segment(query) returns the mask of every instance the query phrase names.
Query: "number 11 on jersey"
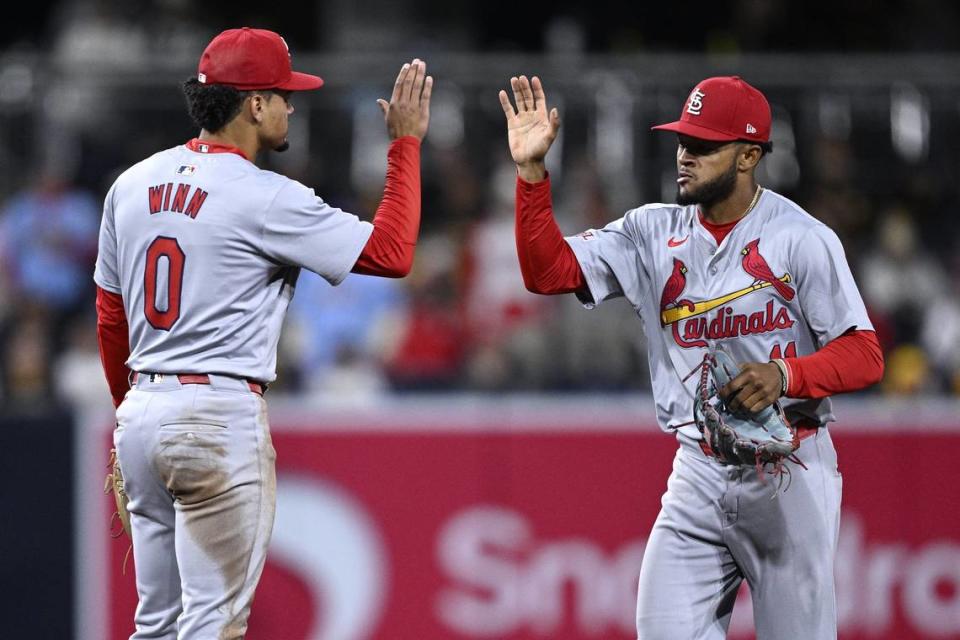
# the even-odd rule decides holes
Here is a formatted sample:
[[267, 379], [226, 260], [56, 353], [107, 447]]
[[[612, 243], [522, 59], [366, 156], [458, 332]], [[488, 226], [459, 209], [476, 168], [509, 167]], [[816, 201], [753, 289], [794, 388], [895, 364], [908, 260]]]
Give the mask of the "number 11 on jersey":
[[785, 348], [781, 351], [781, 346], [779, 343], [774, 345], [770, 353], [769, 360], [788, 358], [796, 358], [796, 346], [795, 341], [792, 341], [787, 344]]

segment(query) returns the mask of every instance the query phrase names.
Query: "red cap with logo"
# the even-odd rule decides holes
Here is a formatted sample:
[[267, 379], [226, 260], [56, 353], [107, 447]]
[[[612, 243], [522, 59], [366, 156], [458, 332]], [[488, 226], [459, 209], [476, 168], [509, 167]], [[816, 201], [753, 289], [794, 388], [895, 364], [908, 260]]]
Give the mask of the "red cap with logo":
[[666, 130], [709, 141], [723, 141], [744, 140], [760, 143], [770, 142], [771, 110], [768, 102], [761, 92], [737, 76], [710, 77], [699, 83], [690, 94], [678, 121], [651, 127], [655, 130]]
[[289, 48], [283, 38], [277, 33], [267, 30], [244, 27], [223, 31], [209, 43], [201, 56], [198, 72], [198, 79], [200, 83], [230, 86], [242, 91], [274, 89], [294, 91], [317, 89], [324, 83], [318, 76], [292, 71]]

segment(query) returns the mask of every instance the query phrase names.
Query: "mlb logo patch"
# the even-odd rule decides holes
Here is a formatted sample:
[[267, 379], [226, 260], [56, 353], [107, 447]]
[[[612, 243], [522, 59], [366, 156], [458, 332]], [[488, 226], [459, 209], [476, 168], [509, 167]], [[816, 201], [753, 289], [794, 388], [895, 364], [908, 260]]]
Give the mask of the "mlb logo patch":
[[189, 176], [193, 175], [195, 172], [197, 167], [194, 165], [182, 165], [178, 167], [176, 172], [178, 175]]

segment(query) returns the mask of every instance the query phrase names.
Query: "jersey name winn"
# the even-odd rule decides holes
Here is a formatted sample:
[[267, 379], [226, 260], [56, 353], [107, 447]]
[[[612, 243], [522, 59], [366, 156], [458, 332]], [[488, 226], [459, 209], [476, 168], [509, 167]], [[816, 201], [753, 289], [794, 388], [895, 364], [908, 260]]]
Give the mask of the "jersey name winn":
[[[706, 350], [721, 345], [739, 362], [765, 362], [774, 358], [808, 355], [850, 329], [873, 330], [836, 233], [788, 199], [765, 189], [753, 210], [735, 226], [718, 246], [712, 234], [699, 222], [697, 206], [650, 204], [633, 210], [598, 231], [593, 229], [566, 239], [576, 254], [589, 289], [589, 296], [580, 299], [588, 308], [608, 299], [625, 296], [640, 316], [647, 342], [653, 392], [660, 426], [666, 431], [691, 420], [696, 379], [680, 381], [701, 362]], [[834, 420], [829, 399], [812, 400], [783, 398], [780, 403], [791, 419], [804, 415], [822, 423]], [[693, 425], [679, 428], [686, 436], [701, 437]]]
[[94, 279], [105, 290], [121, 294], [129, 327], [131, 354], [126, 366], [142, 372], [221, 374], [267, 382], [275, 380], [276, 350], [284, 317], [301, 267], [314, 271], [335, 286], [346, 277], [373, 231], [372, 225], [327, 204], [301, 183], [258, 167], [236, 153], [202, 153], [180, 146], [157, 153], [130, 168], [117, 179], [105, 199]]

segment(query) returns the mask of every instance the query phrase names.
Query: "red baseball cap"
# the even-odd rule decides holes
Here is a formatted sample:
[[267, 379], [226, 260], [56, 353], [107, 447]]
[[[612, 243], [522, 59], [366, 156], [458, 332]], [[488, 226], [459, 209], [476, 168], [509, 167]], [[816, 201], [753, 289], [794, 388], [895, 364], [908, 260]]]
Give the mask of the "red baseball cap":
[[737, 76], [722, 76], [704, 79], [690, 93], [679, 120], [651, 128], [655, 130], [666, 130], [709, 141], [722, 141], [745, 140], [760, 143], [770, 142], [771, 112], [768, 101], [761, 92]]
[[274, 89], [295, 91], [317, 89], [324, 83], [319, 76], [292, 71], [289, 48], [283, 38], [277, 33], [267, 30], [244, 27], [224, 31], [214, 38], [206, 47], [199, 62], [198, 79], [200, 83], [230, 86], [242, 91]]

